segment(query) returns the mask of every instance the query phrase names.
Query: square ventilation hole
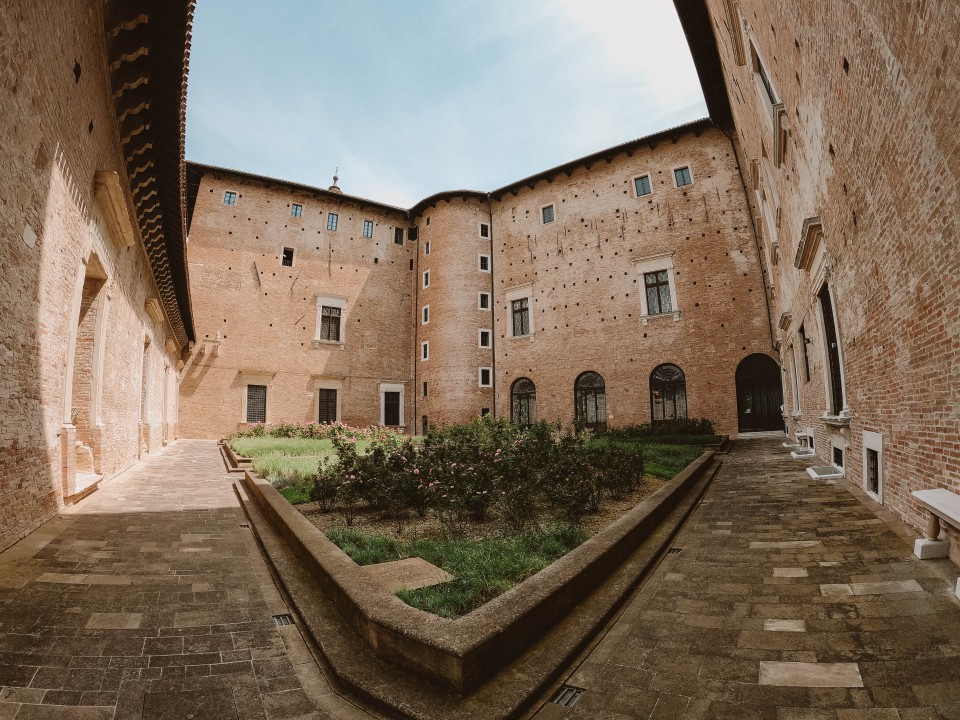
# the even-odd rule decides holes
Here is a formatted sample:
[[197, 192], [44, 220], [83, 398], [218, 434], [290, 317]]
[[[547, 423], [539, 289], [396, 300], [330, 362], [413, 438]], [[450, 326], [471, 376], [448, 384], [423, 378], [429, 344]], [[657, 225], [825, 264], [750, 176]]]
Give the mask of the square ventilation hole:
[[585, 689], [565, 684], [559, 688], [555, 694], [551, 698], [550, 702], [564, 707], [572, 707], [577, 704]]
[[682, 552], [682, 548], [675, 547], [671, 547], [667, 552], [667, 554], [672, 555], [678, 554]]
[[273, 616], [273, 620], [277, 626], [288, 626], [294, 624], [294, 620], [290, 614], [281, 614]]

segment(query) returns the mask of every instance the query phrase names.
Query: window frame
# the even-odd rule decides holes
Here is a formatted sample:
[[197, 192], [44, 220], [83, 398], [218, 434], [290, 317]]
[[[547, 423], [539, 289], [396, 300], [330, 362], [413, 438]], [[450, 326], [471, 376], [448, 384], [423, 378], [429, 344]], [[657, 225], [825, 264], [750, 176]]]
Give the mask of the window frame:
[[232, 207], [236, 206], [236, 202], [239, 194], [235, 191], [224, 190], [223, 205], [225, 206]]
[[[692, 168], [692, 163], [686, 162], [674, 166], [671, 171], [671, 175], [673, 182], [674, 189], [682, 189], [691, 187], [695, 184], [695, 180]], [[677, 171], [682, 171], [686, 170], [689, 177], [689, 182], [682, 185], [678, 184], [676, 175]]]
[[314, 391], [313, 401], [314, 405], [314, 415], [317, 423], [321, 423], [320, 419], [319, 408], [321, 391], [326, 391], [331, 390], [336, 392], [336, 418], [333, 422], [342, 422], [342, 381], [338, 379], [334, 379], [313, 375]]
[[[884, 454], [883, 444], [884, 438], [883, 434], [864, 430], [862, 434], [862, 471], [861, 486], [868, 495], [882, 505], [884, 501], [884, 487], [885, 481]], [[870, 489], [869, 479], [870, 451], [874, 452], [877, 457], [877, 488], [876, 492]]]
[[428, 325], [430, 321], [430, 306], [431, 305], [427, 304], [421, 307], [421, 325]]
[[339, 218], [339, 213], [328, 212], [327, 225], [327, 230], [333, 232], [337, 231]]
[[422, 278], [422, 289], [426, 289], [430, 287], [430, 270], [428, 269], [423, 271]]
[[[490, 222], [478, 222], [478, 236], [483, 239], [489, 240], [491, 238], [490, 227]], [[486, 234], [484, 234], [484, 229], [486, 229]]]
[[429, 347], [429, 340], [421, 341], [421, 351], [420, 358], [421, 362], [429, 361], [430, 354]]
[[[491, 312], [491, 303], [492, 299], [490, 291], [478, 291], [478, 310], [486, 312]], [[486, 305], [484, 308], [483, 301], [484, 298], [486, 298]]]
[[[607, 423], [608, 412], [606, 398], [606, 393], [605, 380], [601, 374], [593, 370], [580, 373], [576, 378], [574, 384], [574, 420], [575, 424], [580, 424], [585, 428], [605, 427]], [[599, 396], [596, 388], [585, 388], [581, 389], [579, 386], [582, 380], [589, 375], [596, 375], [600, 380], [602, 384], [603, 402], [603, 420], [596, 420], [592, 423], [586, 422], [586, 404], [584, 404], [584, 417], [581, 419], [581, 405], [580, 400], [582, 391], [585, 401], [588, 394], [594, 395], [595, 417], [599, 417], [599, 402], [595, 399]]]
[[[486, 366], [482, 366], [478, 368], [478, 386], [482, 388], [493, 388], [493, 371], [492, 367]], [[485, 371], [488, 375], [488, 382], [484, 384], [483, 377]]]
[[[634, 259], [634, 265], [640, 287], [640, 319], [643, 324], [647, 324], [651, 318], [672, 317], [678, 321], [681, 313], [675, 278], [674, 265], [674, 252], [670, 252]], [[650, 314], [648, 309], [645, 279], [645, 275], [650, 273], [667, 271], [668, 285], [671, 297], [672, 311]]]
[[303, 205], [300, 203], [291, 203], [290, 210], [290, 214], [292, 218], [302, 218]]
[[[333, 345], [345, 346], [347, 339], [347, 299], [343, 297], [318, 295], [315, 296], [316, 320], [314, 343]], [[323, 310], [324, 307], [338, 308], [340, 311], [339, 334], [339, 340], [331, 340], [322, 338]]]
[[405, 232], [403, 228], [398, 226], [394, 228], [394, 245], [404, 245], [405, 239], [404, 241]]
[[[653, 186], [651, 173], [647, 172], [634, 177], [633, 180], [634, 197], [638, 199], [641, 198], [653, 195]], [[647, 178], [649, 189], [646, 193], [638, 194], [637, 181], [642, 179]]]
[[[281, 252], [280, 259], [280, 263], [281, 267], [294, 267], [295, 259], [295, 249], [287, 246], [283, 246]], [[288, 264], [285, 262], [287, 250], [290, 252], [290, 263]]]
[[[506, 304], [506, 315], [508, 326], [506, 336], [509, 339], [522, 338], [533, 338], [535, 334], [534, 303], [534, 288], [532, 283], [521, 286], [518, 286], [510, 289], [506, 292], [504, 297]], [[523, 299], [527, 299], [527, 310], [528, 330], [528, 334], [518, 335], [514, 334], [515, 328], [514, 324], [513, 303]]]
[[[533, 380], [525, 376], [515, 379], [510, 388], [510, 421], [528, 427], [536, 422], [536, 386]], [[526, 403], [526, 422], [517, 419], [517, 400], [520, 399]], [[528, 382], [533, 389], [533, 392], [528, 392], [518, 393], [516, 387], [523, 382]]]
[[[651, 372], [648, 381], [651, 423], [663, 422], [672, 420], [685, 419], [689, 418], [689, 410], [686, 390], [685, 373], [679, 365], [671, 362], [658, 364]], [[656, 413], [654, 376], [662, 368], [675, 368], [680, 374], [680, 381], [668, 381], [660, 380], [657, 384], [657, 389], [673, 391], [673, 404], [674, 412], [673, 417], [667, 417], [666, 412], [667, 395], [665, 391], [660, 399], [661, 417], [656, 417]], [[677, 411], [678, 403], [676, 399], [682, 395], [683, 412], [682, 417]]]
[[[549, 204], [541, 206], [540, 210], [541, 224], [544, 225], [550, 224], [556, 221], [556, 208], [555, 203], [549, 203]], [[551, 217], [550, 221], [546, 219], [546, 212], [548, 209], [550, 210]]]
[[424, 255], [426, 256], [430, 255], [430, 242], [428, 239], [424, 244]]
[[271, 422], [271, 387], [275, 374], [258, 371], [245, 371], [241, 370], [241, 395], [240, 422], [243, 424], [259, 424], [247, 421], [248, 413], [248, 387], [252, 385], [255, 386], [262, 386], [266, 387], [265, 398], [264, 424]]
[[[488, 328], [478, 328], [478, 349], [492, 349], [493, 345], [493, 340], [492, 329]], [[487, 338], [488, 342], [484, 345], [483, 338], [483, 334], [487, 332]]]
[[[491, 257], [489, 254], [480, 253], [478, 256], [478, 271], [484, 273], [492, 273], [492, 266]], [[486, 268], [484, 268], [484, 260], [486, 260]]]
[[[245, 424], [266, 424], [268, 415], [267, 408], [268, 408], [269, 386], [264, 384], [256, 383], [248, 383], [244, 385], [244, 410], [243, 415]], [[251, 409], [250, 404], [250, 390], [253, 388], [263, 388], [263, 419], [259, 420], [250, 418]]]
[[399, 393], [399, 425], [389, 427], [405, 428], [405, 383], [379, 383], [378, 390], [380, 401], [380, 426], [386, 427], [385, 419], [386, 407], [386, 393], [395, 392]]
[[362, 237], [367, 238], [373, 238], [374, 234], [374, 221], [365, 219], [364, 218], [363, 223]]

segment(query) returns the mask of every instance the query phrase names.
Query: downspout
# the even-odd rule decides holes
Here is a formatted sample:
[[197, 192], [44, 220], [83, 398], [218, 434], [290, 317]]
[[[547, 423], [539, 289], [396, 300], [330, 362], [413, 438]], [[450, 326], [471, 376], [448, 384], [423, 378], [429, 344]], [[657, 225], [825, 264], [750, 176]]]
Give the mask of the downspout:
[[497, 419], [497, 377], [496, 368], [495, 309], [494, 292], [495, 280], [493, 243], [494, 231], [492, 213], [491, 194], [487, 192], [487, 198], [490, 252], [490, 275], [491, 279], [490, 284], [490, 306], [491, 320], [490, 324], [491, 334], [491, 351], [492, 355], [491, 368], [491, 380], [492, 384], [491, 388], [493, 398], [491, 412], [494, 419]]
[[780, 351], [776, 344], [772, 322], [772, 317], [768, 293], [767, 274], [763, 263], [762, 252], [759, 242], [747, 185], [743, 173], [743, 165], [741, 156], [737, 153], [737, 148], [732, 134], [727, 132], [714, 121], [713, 126], [726, 136], [730, 142], [733, 150], [744, 195], [750, 217], [750, 223], [753, 230], [753, 237], [763, 284], [764, 296], [767, 315], [771, 350], [779, 357]]
[[417, 239], [415, 245], [415, 257], [413, 263], [413, 277], [415, 289], [414, 296], [413, 320], [414, 324], [414, 344], [412, 356], [413, 360], [413, 409], [414, 413], [413, 422], [413, 435], [417, 435], [418, 424], [420, 420], [418, 412], [418, 401], [419, 393], [417, 372], [419, 359], [419, 335], [420, 319], [419, 296], [420, 282], [419, 278], [420, 240], [419, 227], [415, 222], [414, 226], [417, 230]]

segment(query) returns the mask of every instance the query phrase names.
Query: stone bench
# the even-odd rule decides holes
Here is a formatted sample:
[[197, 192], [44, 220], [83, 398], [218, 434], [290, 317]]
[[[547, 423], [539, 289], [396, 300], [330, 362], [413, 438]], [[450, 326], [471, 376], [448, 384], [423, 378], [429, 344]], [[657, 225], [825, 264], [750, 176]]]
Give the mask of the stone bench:
[[[915, 491], [910, 494], [929, 511], [929, 516], [925, 532], [926, 537], [915, 540], [914, 552], [919, 559], [949, 558], [950, 542], [949, 538], [940, 539], [943, 521], [960, 531], [960, 495], [945, 489], [939, 488]], [[956, 590], [957, 597], [960, 598], [960, 578], [958, 578]]]

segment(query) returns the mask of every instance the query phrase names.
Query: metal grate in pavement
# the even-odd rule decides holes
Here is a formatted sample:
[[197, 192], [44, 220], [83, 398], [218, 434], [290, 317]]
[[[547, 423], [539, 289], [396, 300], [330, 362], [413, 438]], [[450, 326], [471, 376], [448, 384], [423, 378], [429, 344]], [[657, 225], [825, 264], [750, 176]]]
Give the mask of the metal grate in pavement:
[[573, 707], [579, 700], [582, 695], [586, 690], [572, 685], [563, 684], [552, 697], [550, 702], [564, 707]]

